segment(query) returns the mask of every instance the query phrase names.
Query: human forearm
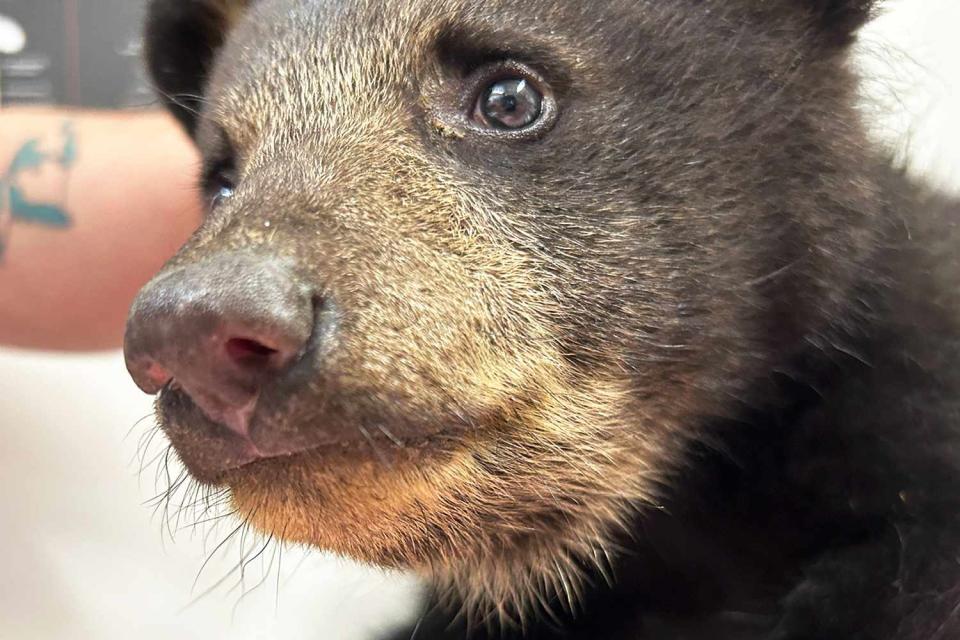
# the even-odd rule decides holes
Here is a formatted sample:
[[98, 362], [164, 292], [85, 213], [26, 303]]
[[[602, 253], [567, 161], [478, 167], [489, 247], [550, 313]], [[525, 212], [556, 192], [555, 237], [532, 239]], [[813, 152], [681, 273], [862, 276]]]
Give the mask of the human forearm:
[[0, 343], [33, 348], [96, 349], [119, 345], [126, 311], [137, 290], [184, 241], [198, 222], [200, 207], [194, 179], [198, 164], [190, 144], [166, 115], [150, 113], [128, 114], [85, 112], [0, 110], [0, 279]]

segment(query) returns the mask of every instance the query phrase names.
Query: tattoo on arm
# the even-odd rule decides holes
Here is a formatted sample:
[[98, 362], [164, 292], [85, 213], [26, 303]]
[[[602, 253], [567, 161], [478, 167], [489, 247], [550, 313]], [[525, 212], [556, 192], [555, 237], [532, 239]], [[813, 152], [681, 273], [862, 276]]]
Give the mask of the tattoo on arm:
[[33, 138], [26, 141], [16, 152], [11, 163], [0, 176], [0, 259], [8, 245], [15, 223], [27, 223], [62, 229], [70, 226], [72, 221], [66, 209], [69, 173], [77, 161], [78, 153], [78, 143], [73, 124], [67, 120], [52, 139]]

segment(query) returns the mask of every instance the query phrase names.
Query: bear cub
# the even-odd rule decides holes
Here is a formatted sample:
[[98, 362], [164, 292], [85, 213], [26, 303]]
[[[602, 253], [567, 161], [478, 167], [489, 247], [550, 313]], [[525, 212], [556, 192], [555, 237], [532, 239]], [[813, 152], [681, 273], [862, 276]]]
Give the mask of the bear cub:
[[858, 29], [880, 7], [867, 0], [152, 0], [146, 33], [148, 67], [164, 101], [202, 150], [207, 213], [195, 235], [135, 300], [124, 341], [127, 366], [139, 387], [157, 396], [159, 424], [196, 483], [229, 497], [231, 510], [264, 535], [422, 574], [431, 589], [423, 615], [397, 639], [944, 640], [960, 637], [960, 317], [956, 228], [960, 205], [908, 181], [865, 136], [848, 52]]

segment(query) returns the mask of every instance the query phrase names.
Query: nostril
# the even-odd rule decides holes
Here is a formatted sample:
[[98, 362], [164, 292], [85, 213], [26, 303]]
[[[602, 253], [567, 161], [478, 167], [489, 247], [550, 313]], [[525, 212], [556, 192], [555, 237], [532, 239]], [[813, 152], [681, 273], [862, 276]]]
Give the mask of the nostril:
[[260, 369], [270, 367], [279, 351], [257, 340], [249, 338], [231, 338], [226, 342], [225, 347], [228, 357], [236, 363], [244, 367]]

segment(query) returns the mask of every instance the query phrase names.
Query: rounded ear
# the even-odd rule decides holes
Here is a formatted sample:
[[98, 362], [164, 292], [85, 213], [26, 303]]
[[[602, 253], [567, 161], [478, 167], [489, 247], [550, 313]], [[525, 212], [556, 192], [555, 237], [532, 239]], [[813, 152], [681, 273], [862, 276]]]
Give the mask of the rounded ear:
[[194, 134], [209, 74], [217, 55], [231, 28], [253, 0], [152, 0], [148, 13], [145, 37], [146, 64], [154, 84], [167, 107], [185, 127], [190, 134]]
[[877, 4], [877, 0], [798, 0], [812, 12], [826, 34], [831, 44], [844, 45], [851, 43], [855, 32], [870, 19]]

